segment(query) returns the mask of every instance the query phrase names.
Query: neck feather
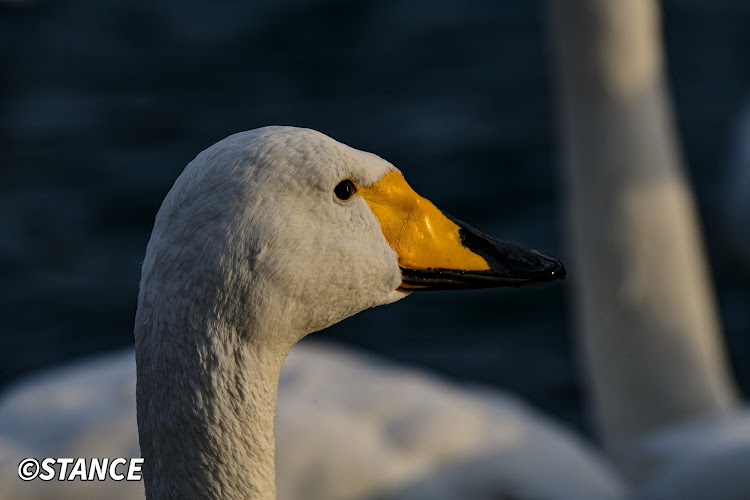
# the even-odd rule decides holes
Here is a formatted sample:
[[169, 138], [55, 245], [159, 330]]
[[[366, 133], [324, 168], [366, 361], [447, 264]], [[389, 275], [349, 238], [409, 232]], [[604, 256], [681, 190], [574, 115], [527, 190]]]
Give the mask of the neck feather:
[[144, 323], [137, 320], [136, 335], [138, 425], [147, 498], [214, 498], [275, 499], [274, 440], [274, 418], [279, 376], [286, 352], [264, 348], [245, 336], [219, 326], [197, 329], [189, 327], [179, 333], [168, 327], [159, 329], [159, 321]]

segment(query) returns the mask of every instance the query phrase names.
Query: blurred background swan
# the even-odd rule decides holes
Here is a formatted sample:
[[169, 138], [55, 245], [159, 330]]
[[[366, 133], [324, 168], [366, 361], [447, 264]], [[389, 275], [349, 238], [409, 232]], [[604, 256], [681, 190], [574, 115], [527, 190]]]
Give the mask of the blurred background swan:
[[621, 2], [579, 0], [572, 2], [552, 1], [558, 64], [570, 236], [578, 277], [576, 291], [580, 343], [589, 377], [587, 381], [598, 430], [606, 449], [630, 481], [639, 499], [740, 499], [750, 497], [750, 480], [742, 464], [750, 463], [750, 413], [739, 409], [739, 395], [728, 361], [693, 194], [684, 170], [674, 127], [661, 43], [660, 10], [653, 0]]
[[[59, 361], [130, 344], [140, 259], [156, 209], [178, 171], [201, 148], [230, 133], [269, 123], [291, 123], [320, 129], [355, 146], [378, 152], [414, 175], [417, 190], [442, 201], [445, 209], [510, 240], [539, 242], [540, 247], [565, 257], [557, 200], [550, 67], [543, 31], [543, 3], [442, 2], [256, 2], [216, 7], [186, 1], [179, 9], [168, 3], [112, 0], [95, 5], [77, 0], [63, 3], [37, 2], [13, 9], [2, 7], [0, 38], [9, 49], [1, 55], [7, 73], [0, 96], [4, 176], [0, 188], [0, 251], [2, 339], [0, 374], [7, 387], [21, 375]], [[416, 297], [389, 310], [373, 311], [324, 335], [456, 377], [510, 388], [539, 408], [591, 436], [597, 432], [583, 407], [572, 346], [566, 335], [565, 291], [569, 286], [460, 297]], [[665, 37], [678, 122], [702, 217], [733, 373], [743, 395], [750, 386], [749, 281], [726, 256], [741, 247], [726, 242], [724, 200], [716, 167], [725, 155], [731, 126], [750, 82], [747, 29], [750, 7], [744, 0], [664, 2]], [[737, 421], [696, 441], [679, 437], [704, 432], [699, 422], [681, 432], [676, 426], [644, 448], [676, 468], [660, 476], [665, 484], [699, 463], [687, 457], [712, 455], [714, 436], [735, 443], [743, 428], [740, 412]], [[494, 209], [479, 208], [475, 198], [492, 195], [498, 200]], [[385, 333], [372, 326], [381, 322], [400, 323], [404, 328]], [[678, 445], [691, 441], [700, 444], [701, 453], [680, 451]], [[6, 435], [25, 435], [8, 426]]]

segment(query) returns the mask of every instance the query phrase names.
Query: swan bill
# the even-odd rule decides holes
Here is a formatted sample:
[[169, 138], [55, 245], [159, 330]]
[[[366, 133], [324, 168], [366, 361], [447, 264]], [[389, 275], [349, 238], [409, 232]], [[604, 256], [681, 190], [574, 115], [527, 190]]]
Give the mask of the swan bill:
[[474, 289], [505, 286], [516, 287], [529, 284], [540, 284], [559, 279], [565, 279], [566, 273], [564, 265], [557, 259], [534, 250], [528, 250], [511, 244], [498, 241], [457, 220], [446, 214], [447, 217], [459, 225], [462, 244], [484, 258], [490, 267], [486, 270], [471, 270], [438, 268], [418, 269], [401, 267], [402, 281], [400, 288], [404, 291], [420, 291]]
[[493, 239], [470, 226], [441, 211], [427, 199], [420, 196], [410, 187], [400, 172], [392, 170], [373, 185], [360, 187], [359, 193], [366, 201], [380, 224], [382, 232], [391, 248], [396, 251], [402, 275], [401, 291], [412, 291], [472, 289], [506, 286], [516, 287], [528, 284], [537, 284], [565, 278], [566, 272], [561, 261], [534, 250], [529, 250]]

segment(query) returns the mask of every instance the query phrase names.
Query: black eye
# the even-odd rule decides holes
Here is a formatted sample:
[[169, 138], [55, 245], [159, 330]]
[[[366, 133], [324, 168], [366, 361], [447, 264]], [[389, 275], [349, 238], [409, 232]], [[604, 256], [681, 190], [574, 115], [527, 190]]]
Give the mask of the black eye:
[[353, 181], [349, 179], [343, 179], [334, 189], [334, 193], [340, 200], [345, 201], [349, 200], [353, 196], [356, 191], [356, 187]]

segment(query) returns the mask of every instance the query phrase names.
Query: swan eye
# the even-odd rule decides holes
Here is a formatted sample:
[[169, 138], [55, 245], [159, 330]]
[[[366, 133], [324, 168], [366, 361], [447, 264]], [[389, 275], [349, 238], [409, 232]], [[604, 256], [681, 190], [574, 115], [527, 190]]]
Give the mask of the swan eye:
[[337, 198], [343, 201], [347, 201], [353, 196], [356, 191], [356, 186], [352, 180], [347, 178], [343, 180], [334, 188], [334, 192]]

